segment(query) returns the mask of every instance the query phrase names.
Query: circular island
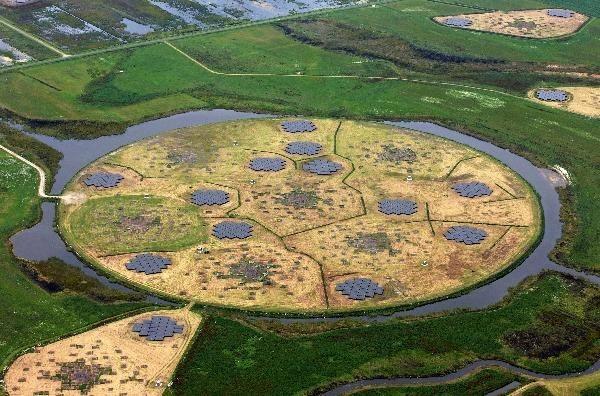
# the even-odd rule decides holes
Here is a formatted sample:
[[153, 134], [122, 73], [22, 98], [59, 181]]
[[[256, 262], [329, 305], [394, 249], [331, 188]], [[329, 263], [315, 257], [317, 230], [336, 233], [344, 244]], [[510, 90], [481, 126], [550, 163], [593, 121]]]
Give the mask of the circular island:
[[224, 123], [177, 130], [121, 148], [89, 165], [72, 180], [65, 192], [76, 199], [65, 200], [60, 204], [59, 227], [66, 241], [90, 263], [140, 287], [164, 295], [207, 304], [255, 310], [289, 312], [333, 312], [415, 304], [457, 293], [488, 280], [517, 262], [534, 246], [541, 232], [541, 214], [536, 195], [529, 185], [508, 167], [489, 156], [461, 144], [426, 134], [374, 123], [333, 120], [297, 120], [265, 119]]

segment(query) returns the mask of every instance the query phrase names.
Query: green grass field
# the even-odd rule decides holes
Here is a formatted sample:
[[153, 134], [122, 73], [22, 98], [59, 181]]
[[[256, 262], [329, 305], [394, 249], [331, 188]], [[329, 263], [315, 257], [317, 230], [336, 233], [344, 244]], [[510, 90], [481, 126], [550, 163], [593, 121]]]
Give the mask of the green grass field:
[[50, 294], [35, 284], [21, 271], [19, 261], [12, 256], [7, 240], [15, 232], [33, 223], [40, 216], [39, 201], [36, 195], [38, 179], [35, 170], [2, 152], [0, 152], [0, 196], [2, 204], [0, 211], [0, 237], [3, 242], [0, 248], [0, 269], [2, 273], [0, 280], [0, 292], [3, 296], [0, 308], [0, 370], [22, 349], [76, 330], [105, 319], [148, 305], [147, 303], [129, 303], [101, 304], [79, 295], [67, 292]]
[[206, 318], [197, 340], [176, 373], [172, 394], [183, 395], [212, 394], [263, 394], [284, 395], [304, 393], [333, 382], [348, 381], [354, 378], [378, 376], [427, 376], [455, 370], [479, 358], [497, 358], [542, 372], [580, 371], [596, 360], [599, 348], [597, 323], [598, 307], [591, 309], [600, 296], [598, 288], [549, 274], [536, 281], [531, 279], [517, 288], [512, 297], [498, 308], [477, 312], [461, 313], [430, 319], [407, 321], [394, 320], [362, 327], [351, 321], [340, 324], [347, 328], [338, 328], [322, 325], [323, 332], [309, 333], [320, 330], [318, 325], [286, 325], [274, 323], [265, 330], [256, 321], [251, 327], [232, 319], [217, 317]]

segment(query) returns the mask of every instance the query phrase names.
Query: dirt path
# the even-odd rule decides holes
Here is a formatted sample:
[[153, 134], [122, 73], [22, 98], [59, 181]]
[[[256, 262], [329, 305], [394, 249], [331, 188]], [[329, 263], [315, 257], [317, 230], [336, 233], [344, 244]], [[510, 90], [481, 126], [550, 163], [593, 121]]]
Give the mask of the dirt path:
[[39, 166], [23, 157], [4, 146], [0, 144], [0, 148], [12, 156], [32, 167], [37, 171], [40, 177], [40, 182], [38, 188], [38, 194], [41, 198], [62, 199], [61, 196], [48, 195], [45, 193], [46, 177], [44, 170]]
[[66, 53], [51, 45], [45, 41], [15, 26], [8, 21], [4, 18], [0, 17], [0, 23], [15, 31], [33, 41], [45, 47], [58, 54], [63, 58], [70, 57], [70, 55]]

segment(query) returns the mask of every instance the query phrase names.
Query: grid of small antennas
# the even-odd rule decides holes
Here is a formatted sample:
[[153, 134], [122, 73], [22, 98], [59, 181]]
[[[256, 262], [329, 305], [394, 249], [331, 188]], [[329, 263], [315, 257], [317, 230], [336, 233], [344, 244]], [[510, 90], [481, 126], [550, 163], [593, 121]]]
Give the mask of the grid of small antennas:
[[479, 182], [469, 182], [467, 183], [457, 183], [452, 186], [452, 189], [462, 197], [473, 198], [491, 195], [493, 191], [490, 187], [483, 183]]
[[201, 189], [194, 191], [191, 195], [191, 202], [194, 204], [199, 206], [206, 205], [212, 206], [213, 205], [223, 205], [229, 202], [230, 198], [230, 194], [222, 190], [210, 189]]
[[386, 199], [378, 202], [378, 211], [387, 215], [411, 215], [416, 213], [418, 209], [418, 206], [416, 202], [410, 200], [394, 199]]
[[547, 12], [548, 15], [554, 17], [566, 18], [570, 18], [574, 16], [575, 12], [567, 9], [548, 9]]
[[252, 236], [253, 229], [253, 225], [245, 222], [237, 221], [224, 221], [217, 224], [213, 227], [213, 236], [219, 239], [244, 239], [248, 238]]
[[569, 96], [567, 92], [560, 90], [545, 89], [541, 89], [536, 91], [535, 95], [539, 100], [548, 101], [559, 102], [563, 102], [567, 101]]
[[459, 27], [467, 27], [472, 25], [473, 23], [470, 19], [462, 17], [449, 17], [444, 20], [444, 24], [448, 26]]
[[443, 235], [448, 240], [452, 240], [457, 242], [461, 242], [467, 245], [480, 244], [488, 235], [486, 231], [474, 227], [466, 226], [452, 226], [445, 231]]
[[153, 316], [148, 320], [144, 320], [133, 325], [132, 331], [138, 333], [140, 337], [144, 337], [150, 341], [162, 341], [167, 337], [173, 337], [174, 335], [183, 333], [184, 325], [178, 325], [175, 320], [167, 316]]
[[281, 124], [281, 128], [286, 132], [291, 133], [299, 133], [312, 132], [317, 129], [316, 125], [311, 121], [305, 120], [301, 120], [297, 121], [286, 121]]
[[264, 172], [275, 172], [283, 170], [285, 168], [286, 164], [285, 160], [275, 157], [258, 157], [260, 158], [255, 158], [250, 161], [250, 168], [255, 171]]
[[301, 155], [316, 155], [320, 153], [322, 149], [322, 145], [312, 142], [298, 141], [294, 141], [296, 142], [291, 142], [286, 146], [285, 151], [290, 154]]
[[348, 299], [355, 300], [364, 300], [368, 298], [372, 298], [376, 295], [383, 295], [384, 291], [383, 287], [382, 287], [372, 280], [367, 278], [353, 278], [341, 283], [337, 284], [335, 290], [346, 296]]
[[331, 175], [337, 172], [342, 169], [342, 165], [338, 163], [329, 160], [321, 159], [316, 159], [307, 162], [303, 164], [303, 168], [305, 171], [319, 175]]
[[160, 256], [154, 254], [145, 253], [137, 255], [133, 258], [125, 265], [128, 270], [139, 272], [137, 273], [145, 273], [146, 275], [150, 275], [160, 273], [165, 269], [171, 264], [171, 260], [165, 257]]
[[83, 181], [85, 185], [89, 187], [106, 188], [112, 188], [117, 186], [124, 178], [122, 175], [116, 173], [104, 172], [97, 172], [87, 176]]

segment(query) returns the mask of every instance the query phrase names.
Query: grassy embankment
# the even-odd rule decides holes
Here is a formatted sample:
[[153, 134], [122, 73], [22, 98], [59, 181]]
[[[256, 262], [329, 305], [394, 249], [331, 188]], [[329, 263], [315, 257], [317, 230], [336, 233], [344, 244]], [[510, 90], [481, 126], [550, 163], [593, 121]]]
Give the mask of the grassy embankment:
[[2, 204], [0, 211], [0, 238], [2, 242], [0, 249], [0, 270], [2, 274], [0, 281], [0, 293], [3, 297], [0, 312], [0, 370], [22, 349], [63, 335], [97, 322], [148, 305], [147, 303], [126, 303], [104, 304], [95, 302], [88, 298], [67, 291], [54, 294], [50, 294], [32, 282], [20, 269], [20, 262], [12, 256], [7, 239], [15, 232], [33, 223], [39, 216], [39, 199], [36, 195], [38, 179], [35, 170], [2, 152], [0, 156], [0, 200]]
[[503, 387], [515, 381], [522, 383], [528, 381], [523, 377], [517, 376], [505, 370], [497, 368], [491, 368], [489, 369], [484, 369], [461, 379], [447, 384], [425, 386], [398, 386], [383, 388], [375, 388], [358, 391], [352, 394], [364, 396], [426, 396], [445, 395], [478, 396], [487, 394]]
[[413, 320], [395, 320], [363, 326], [350, 320], [333, 324], [313, 324], [287, 325], [274, 322], [253, 322], [251, 326], [232, 318], [208, 317], [187, 357], [177, 371], [173, 391], [176, 395], [195, 394], [292, 394], [305, 392], [334, 383], [376, 376], [429, 376], [455, 370], [477, 359], [500, 359], [541, 372], [557, 373], [584, 369], [597, 359], [600, 352], [598, 323], [600, 290], [588, 284], [554, 275], [545, 275], [538, 279], [530, 279], [518, 287], [509, 298], [497, 307], [477, 312], [465, 312], [433, 318]]

